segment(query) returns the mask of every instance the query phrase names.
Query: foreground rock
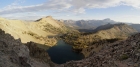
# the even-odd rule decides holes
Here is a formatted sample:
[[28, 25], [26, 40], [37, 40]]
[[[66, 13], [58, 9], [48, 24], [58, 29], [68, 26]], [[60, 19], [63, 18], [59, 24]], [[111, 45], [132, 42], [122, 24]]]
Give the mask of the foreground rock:
[[10, 35], [9, 34], [5, 34], [5, 32], [1, 30], [0, 31], [0, 67], [50, 67], [50, 64], [48, 63], [37, 61], [37, 60], [32, 58], [29, 53], [30, 52], [27, 46], [23, 45], [20, 40], [21, 39], [16, 40]]
[[[41, 47], [41, 45], [33, 42], [29, 42], [25, 44], [29, 49], [31, 51], [29, 53], [32, 58], [39, 61], [40, 62], [44, 63], [45, 64], [49, 64], [49, 66], [54, 67], [55, 65], [51, 60], [47, 52], [46, 53], [46, 49], [42, 49], [44, 46], [44, 48], [48, 48], [49, 50], [49, 47], [45, 46], [45, 45]], [[39, 65], [38, 67], [40, 67]], [[39, 48], [40, 47], [42, 48]]]

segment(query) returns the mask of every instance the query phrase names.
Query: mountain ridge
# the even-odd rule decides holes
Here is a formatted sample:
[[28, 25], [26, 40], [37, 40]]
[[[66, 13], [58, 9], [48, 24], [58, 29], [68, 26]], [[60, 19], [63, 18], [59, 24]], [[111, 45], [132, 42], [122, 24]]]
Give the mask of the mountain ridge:
[[[105, 35], [105, 33], [110, 35], [109, 36], [107, 36], [109, 38], [110, 37], [110, 38], [125, 37], [126, 34], [126, 37], [127, 37], [127, 34], [128, 36], [132, 35], [132, 34], [137, 33], [138, 31], [128, 25], [123, 23], [119, 23], [119, 24], [106, 24], [106, 25], [102, 25], [102, 26], [100, 26], [95, 29], [95, 31], [97, 31], [97, 33], [94, 33], [100, 36], [100, 35], [103, 35], [104, 34]], [[114, 35], [112, 35], [112, 32]], [[101, 36], [102, 38], [103, 36]], [[110, 33], [110, 34], [109, 33]], [[119, 34], [120, 33], [120, 34]], [[111, 35], [112, 35], [112, 36]]]

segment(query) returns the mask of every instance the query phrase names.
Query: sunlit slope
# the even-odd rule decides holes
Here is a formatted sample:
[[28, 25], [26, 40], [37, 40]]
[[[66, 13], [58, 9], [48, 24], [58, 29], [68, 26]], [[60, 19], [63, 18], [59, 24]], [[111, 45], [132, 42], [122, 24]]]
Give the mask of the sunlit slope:
[[60, 22], [54, 19], [50, 16], [47, 17], [45, 17], [38, 20], [34, 22], [29, 22], [18, 20], [11, 20], [3, 18], [0, 18], [0, 28], [5, 31], [5, 32], [10, 34], [16, 39], [20, 38], [23, 43], [25, 43], [31, 41], [38, 43], [49, 45], [53, 44], [53, 43], [55, 44], [56, 43], [55, 39], [51, 38], [51, 39], [46, 37], [51, 36], [52, 36], [64, 33], [67, 31], [66, 27]]

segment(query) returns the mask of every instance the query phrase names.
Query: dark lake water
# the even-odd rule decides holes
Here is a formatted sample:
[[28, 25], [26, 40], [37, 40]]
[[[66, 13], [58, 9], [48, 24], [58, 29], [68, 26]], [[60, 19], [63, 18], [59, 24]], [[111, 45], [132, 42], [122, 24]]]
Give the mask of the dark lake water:
[[80, 60], [84, 58], [83, 54], [73, 52], [72, 47], [71, 45], [66, 44], [63, 40], [59, 40], [57, 44], [57, 45], [52, 47], [47, 50], [48, 53], [51, 58], [51, 60], [55, 63], [60, 64], [68, 62], [66, 61], [76, 60]]

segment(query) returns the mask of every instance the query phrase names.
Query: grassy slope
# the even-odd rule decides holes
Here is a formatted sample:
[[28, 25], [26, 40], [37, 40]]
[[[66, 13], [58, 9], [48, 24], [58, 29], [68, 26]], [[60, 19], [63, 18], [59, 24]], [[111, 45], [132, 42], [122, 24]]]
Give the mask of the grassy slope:
[[16, 39], [20, 38], [23, 43], [29, 42], [32, 41], [38, 43], [47, 45], [51, 46], [56, 44], [56, 40], [53, 38], [46, 38], [49, 36], [54, 36], [60, 34], [66, 33], [67, 32], [67, 28], [60, 22], [56, 20], [49, 16], [47, 17], [45, 17], [38, 21], [34, 22], [27, 22], [19, 20], [9, 20], [4, 18], [0, 18], [0, 28], [5, 31], [5, 32], [10, 34]]

